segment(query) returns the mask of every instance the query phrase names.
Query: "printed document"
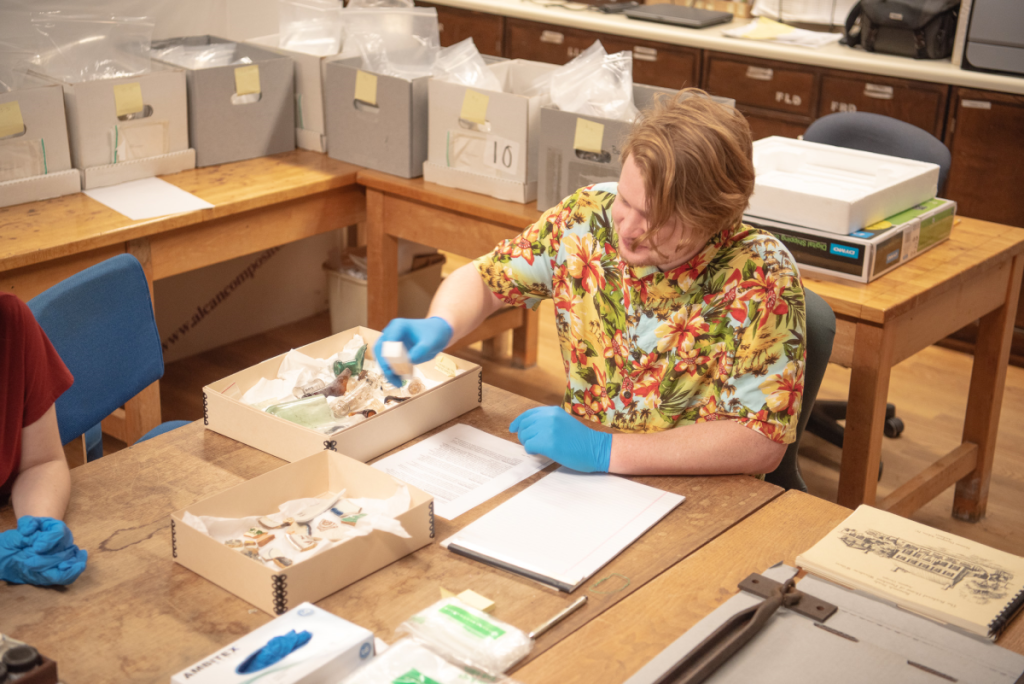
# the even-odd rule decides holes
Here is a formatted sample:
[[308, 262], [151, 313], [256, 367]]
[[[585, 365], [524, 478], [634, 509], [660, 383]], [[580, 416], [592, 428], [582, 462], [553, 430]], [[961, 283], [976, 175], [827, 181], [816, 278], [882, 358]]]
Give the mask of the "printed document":
[[132, 220], [144, 220], [161, 216], [212, 208], [214, 205], [159, 178], [146, 178], [116, 185], [84, 191], [84, 194]]
[[489, 434], [465, 424], [458, 424], [413, 446], [378, 461], [372, 466], [433, 495], [435, 515], [450, 521], [549, 465], [551, 461], [545, 457], [528, 454], [521, 445]]

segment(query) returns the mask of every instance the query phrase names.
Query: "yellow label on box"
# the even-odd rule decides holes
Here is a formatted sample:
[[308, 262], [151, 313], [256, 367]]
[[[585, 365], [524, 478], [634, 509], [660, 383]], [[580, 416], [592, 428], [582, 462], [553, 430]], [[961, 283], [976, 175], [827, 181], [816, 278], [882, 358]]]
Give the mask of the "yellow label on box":
[[478, 124], [485, 124], [489, 100], [488, 96], [469, 89], [467, 89], [465, 93], [460, 116], [461, 119]]
[[236, 95], [241, 95], [252, 94], [261, 92], [259, 71], [259, 66], [254, 64], [235, 68]]
[[457, 374], [457, 367], [455, 361], [451, 357], [440, 355], [436, 358], [435, 369], [449, 377], [455, 377]]
[[361, 70], [357, 70], [355, 86], [355, 99], [375, 106], [377, 105], [377, 76]]
[[577, 118], [574, 141], [574, 149], [599, 154], [602, 152], [604, 125], [599, 123], [593, 122], [583, 118]]
[[143, 111], [144, 107], [141, 90], [141, 86], [139, 82], [119, 84], [113, 86], [116, 111], [118, 117], [136, 113]]
[[18, 101], [12, 101], [4, 103], [0, 103], [0, 138], [6, 137], [18, 134], [23, 132], [25, 128]]

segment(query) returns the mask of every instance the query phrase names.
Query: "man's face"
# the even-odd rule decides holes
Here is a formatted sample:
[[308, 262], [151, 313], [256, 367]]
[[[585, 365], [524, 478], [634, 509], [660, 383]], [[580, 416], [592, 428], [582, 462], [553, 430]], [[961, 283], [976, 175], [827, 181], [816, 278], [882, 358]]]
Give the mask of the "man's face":
[[619, 239], [618, 250], [621, 257], [631, 266], [657, 266], [663, 271], [667, 271], [689, 260], [700, 248], [677, 250], [677, 246], [684, 233], [685, 229], [679, 217], [674, 217], [648, 242], [640, 244], [640, 238], [650, 229], [646, 212], [646, 196], [643, 175], [630, 155], [624, 163], [619, 180], [617, 196], [612, 207], [612, 219]]

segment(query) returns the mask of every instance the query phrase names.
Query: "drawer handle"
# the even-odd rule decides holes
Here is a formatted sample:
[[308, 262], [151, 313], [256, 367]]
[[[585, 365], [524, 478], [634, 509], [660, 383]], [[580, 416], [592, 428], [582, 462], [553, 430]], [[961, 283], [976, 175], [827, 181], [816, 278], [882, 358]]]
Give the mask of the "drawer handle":
[[564, 41], [564, 34], [560, 32], [548, 30], [542, 30], [540, 37], [540, 41], [546, 43], [561, 45]]
[[634, 46], [632, 53], [634, 59], [642, 61], [653, 62], [657, 62], [658, 53], [657, 49], [644, 46]]
[[443, 33], [445, 29], [444, 28], [444, 24], [439, 22], [438, 25], [438, 29], [439, 33]]
[[991, 101], [986, 101], [969, 99], [965, 99], [960, 102], [964, 108], [990, 110], [992, 106]]
[[864, 88], [864, 96], [875, 99], [884, 100], [892, 100], [894, 96], [894, 90], [892, 86], [882, 85], [867, 83]]
[[748, 79], [763, 81], [771, 81], [773, 77], [773, 69], [769, 68], [753, 66], [748, 66], [745, 74]]

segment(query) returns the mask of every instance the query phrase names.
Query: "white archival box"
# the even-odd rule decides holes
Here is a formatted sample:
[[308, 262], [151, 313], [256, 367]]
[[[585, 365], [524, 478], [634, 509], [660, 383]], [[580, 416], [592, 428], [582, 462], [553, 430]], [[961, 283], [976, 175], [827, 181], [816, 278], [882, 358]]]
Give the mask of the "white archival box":
[[753, 157], [756, 175], [755, 189], [746, 214], [843, 235], [853, 233], [937, 196], [939, 166], [935, 164], [799, 140], [773, 136], [756, 141], [753, 146]]

